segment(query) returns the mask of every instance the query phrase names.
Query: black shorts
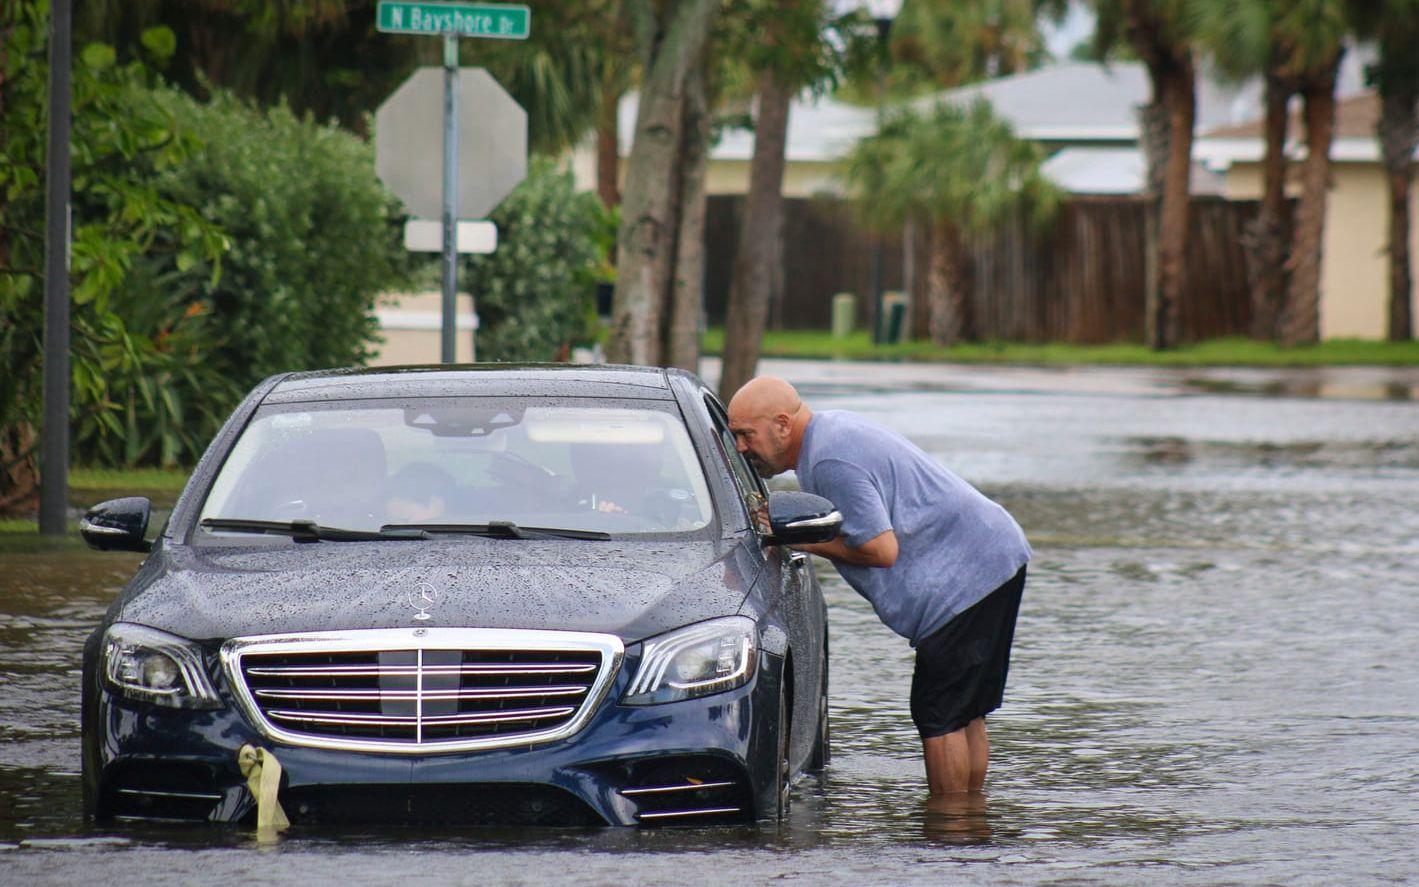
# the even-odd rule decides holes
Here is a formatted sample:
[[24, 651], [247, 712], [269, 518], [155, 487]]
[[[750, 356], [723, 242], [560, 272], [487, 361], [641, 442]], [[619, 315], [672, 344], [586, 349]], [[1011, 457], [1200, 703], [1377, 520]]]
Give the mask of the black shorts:
[[921, 641], [916, 647], [916, 662], [911, 691], [911, 714], [921, 736], [927, 738], [952, 733], [1001, 706], [1008, 672], [1011, 646], [1027, 570], [1023, 566], [1014, 577]]

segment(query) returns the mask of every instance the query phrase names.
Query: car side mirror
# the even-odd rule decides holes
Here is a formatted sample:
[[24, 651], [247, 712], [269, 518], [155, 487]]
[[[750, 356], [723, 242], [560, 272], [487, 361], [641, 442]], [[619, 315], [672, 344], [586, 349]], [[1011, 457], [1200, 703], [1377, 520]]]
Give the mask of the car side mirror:
[[774, 491], [768, 497], [768, 512], [770, 532], [764, 539], [766, 544], [781, 545], [807, 544], [831, 541], [838, 536], [843, 520], [842, 516], [828, 499], [809, 493], [796, 491]]
[[89, 509], [80, 523], [80, 533], [85, 542], [94, 549], [108, 551], [126, 551], [149, 552], [152, 546], [145, 538], [151, 511], [151, 502], [145, 497], [124, 497], [103, 502]]

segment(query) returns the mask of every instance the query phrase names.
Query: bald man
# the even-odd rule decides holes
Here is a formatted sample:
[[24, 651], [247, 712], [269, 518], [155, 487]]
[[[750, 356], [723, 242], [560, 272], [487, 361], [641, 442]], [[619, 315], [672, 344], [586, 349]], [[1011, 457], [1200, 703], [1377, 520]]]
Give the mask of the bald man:
[[744, 385], [731, 400], [727, 412], [738, 449], [764, 478], [795, 469], [801, 488], [831, 500], [845, 518], [839, 537], [829, 542], [795, 547], [830, 559], [847, 582], [868, 600], [886, 625], [909, 640], [917, 653], [911, 692], [911, 713], [922, 739], [929, 789], [932, 796], [983, 790], [990, 755], [984, 716], [1001, 706], [1017, 616], [1031, 550], [1019, 526], [1007, 512], [899, 434], [850, 411], [812, 412], [787, 381], [761, 376]]

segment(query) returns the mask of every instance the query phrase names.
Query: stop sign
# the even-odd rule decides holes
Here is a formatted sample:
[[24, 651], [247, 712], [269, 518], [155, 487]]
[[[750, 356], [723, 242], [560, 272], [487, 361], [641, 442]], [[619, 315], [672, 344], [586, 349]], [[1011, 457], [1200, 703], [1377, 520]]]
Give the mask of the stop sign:
[[[484, 217], [525, 177], [527, 162], [527, 114], [483, 68], [460, 68], [458, 94], [458, 217], [472, 219]], [[416, 218], [437, 219], [442, 215], [443, 132], [443, 68], [422, 67], [409, 77], [377, 110], [375, 120], [376, 171], [380, 178], [405, 204]]]

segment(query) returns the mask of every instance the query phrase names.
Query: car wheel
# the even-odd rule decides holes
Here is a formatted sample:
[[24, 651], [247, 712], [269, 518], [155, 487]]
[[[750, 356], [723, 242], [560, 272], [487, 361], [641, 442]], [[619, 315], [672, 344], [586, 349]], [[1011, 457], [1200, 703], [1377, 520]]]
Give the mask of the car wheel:
[[808, 770], [819, 771], [824, 769], [830, 761], [831, 755], [830, 732], [828, 704], [828, 676], [826, 656], [823, 665], [823, 673], [818, 707], [819, 709], [815, 741], [808, 764]]

